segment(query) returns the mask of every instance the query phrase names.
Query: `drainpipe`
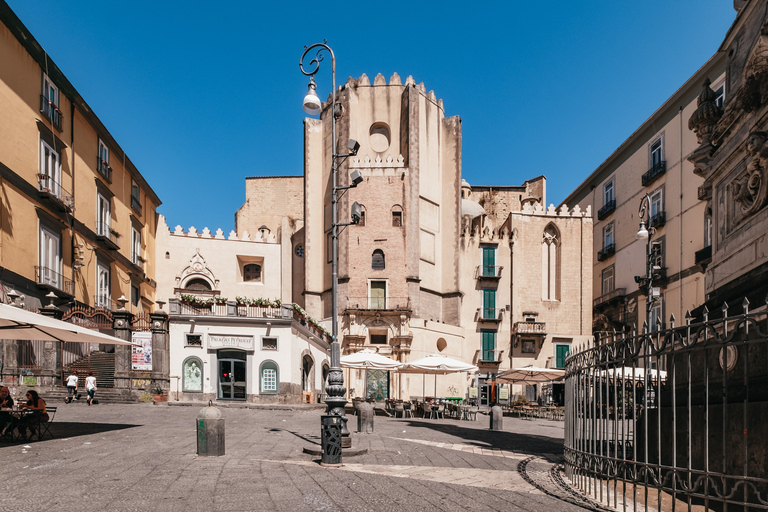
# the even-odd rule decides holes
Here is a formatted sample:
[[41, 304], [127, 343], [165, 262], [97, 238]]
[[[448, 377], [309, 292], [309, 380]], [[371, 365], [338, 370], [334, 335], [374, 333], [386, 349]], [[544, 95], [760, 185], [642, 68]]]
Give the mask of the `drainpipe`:
[[[680, 137], [680, 211], [680, 228], [679, 232], [681, 236], [679, 238], [679, 272], [682, 274], [683, 268], [683, 238], [682, 234], [684, 233], [683, 226], [683, 185], [684, 181], [683, 168], [683, 107], [679, 106], [679, 113]], [[682, 318], [683, 310], [683, 284], [682, 275], [680, 275], [679, 278], [680, 287], [679, 296], [679, 312]]]

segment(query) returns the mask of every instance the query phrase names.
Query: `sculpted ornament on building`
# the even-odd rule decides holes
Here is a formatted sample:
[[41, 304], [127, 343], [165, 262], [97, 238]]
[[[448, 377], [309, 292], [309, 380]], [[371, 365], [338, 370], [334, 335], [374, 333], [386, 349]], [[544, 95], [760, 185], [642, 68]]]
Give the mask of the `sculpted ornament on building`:
[[200, 249], [198, 248], [195, 255], [190, 260], [189, 265], [182, 270], [175, 278], [176, 288], [183, 288], [189, 280], [193, 278], [199, 278], [209, 282], [213, 288], [218, 288], [219, 281], [207, 265], [205, 260], [200, 253]]
[[732, 197], [736, 205], [736, 216], [735, 221], [754, 214], [765, 205], [768, 187], [766, 185], [766, 171], [768, 167], [768, 135], [764, 132], [755, 132], [750, 135], [747, 144], [748, 164], [745, 172], [738, 176], [731, 184]]

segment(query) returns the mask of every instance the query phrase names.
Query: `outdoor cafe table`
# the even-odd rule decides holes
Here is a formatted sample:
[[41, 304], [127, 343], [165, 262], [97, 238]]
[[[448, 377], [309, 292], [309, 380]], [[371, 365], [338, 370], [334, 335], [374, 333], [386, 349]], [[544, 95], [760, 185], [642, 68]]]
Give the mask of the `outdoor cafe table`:
[[[9, 438], [12, 442], [15, 440], [22, 440], [13, 433], [18, 426], [22, 418], [36, 416], [40, 416], [43, 411], [35, 410], [2, 408], [0, 411], [0, 423], [4, 423], [1, 437]], [[36, 423], [25, 425], [31, 430], [33, 437], [39, 437], [40, 429], [40, 421]]]

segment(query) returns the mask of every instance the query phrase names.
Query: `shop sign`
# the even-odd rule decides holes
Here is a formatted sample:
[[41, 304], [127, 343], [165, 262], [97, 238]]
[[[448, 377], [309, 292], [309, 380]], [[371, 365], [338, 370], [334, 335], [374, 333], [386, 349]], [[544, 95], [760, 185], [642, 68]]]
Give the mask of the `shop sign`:
[[209, 334], [208, 337], [208, 347], [216, 349], [221, 348], [236, 348], [246, 350], [254, 350], [254, 336], [231, 335]]

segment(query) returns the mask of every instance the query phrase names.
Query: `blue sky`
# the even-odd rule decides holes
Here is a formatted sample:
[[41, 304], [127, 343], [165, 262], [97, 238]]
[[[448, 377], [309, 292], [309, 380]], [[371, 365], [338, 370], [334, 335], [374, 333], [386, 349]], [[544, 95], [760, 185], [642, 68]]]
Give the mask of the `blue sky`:
[[[577, 186], [716, 51], [736, 15], [730, 0], [567, 1], [478, 3], [458, 2], [312, 2], [94, 0], [6, 0], [111, 132], [164, 203], [159, 210], [172, 226], [233, 230], [235, 211], [244, 203], [245, 176], [300, 175], [303, 171], [302, 99], [308, 82], [297, 67], [304, 46], [327, 39], [337, 57], [337, 83], [345, 83], [347, 76], [411, 75], [445, 102], [446, 115], [463, 118], [463, 177], [474, 185], [518, 185], [543, 173], [548, 179], [548, 202], [558, 204]], [[325, 99], [331, 88], [330, 62], [326, 60], [317, 76], [319, 95]]]

